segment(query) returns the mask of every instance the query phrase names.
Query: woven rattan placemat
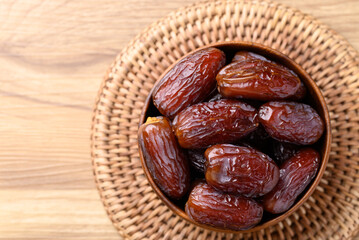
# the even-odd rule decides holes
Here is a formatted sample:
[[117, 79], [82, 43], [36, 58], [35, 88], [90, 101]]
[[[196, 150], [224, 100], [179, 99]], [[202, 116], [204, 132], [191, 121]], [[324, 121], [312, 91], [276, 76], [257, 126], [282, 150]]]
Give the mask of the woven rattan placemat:
[[[153, 24], [131, 42], [119, 55], [106, 75], [99, 92], [93, 116], [92, 137], [92, 154], [94, 174], [102, 201], [109, 216], [120, 235], [127, 239], [296, 239], [350, 239], [359, 229], [359, 87], [359, 55], [343, 38], [313, 18], [298, 11], [278, 4], [265, 1], [211, 1], [197, 4], [180, 10]], [[152, 190], [141, 167], [137, 144], [137, 132], [140, 114], [146, 98], [155, 81], [168, 66], [186, 53], [204, 45], [227, 40], [240, 40], [251, 41], [263, 44], [283, 52], [300, 64], [314, 79], [322, 91], [330, 111], [333, 139], [331, 156], [324, 176], [316, 190], [306, 203], [287, 219], [274, 226], [258, 232], [236, 235], [211, 232], [190, 224], [173, 214]]]

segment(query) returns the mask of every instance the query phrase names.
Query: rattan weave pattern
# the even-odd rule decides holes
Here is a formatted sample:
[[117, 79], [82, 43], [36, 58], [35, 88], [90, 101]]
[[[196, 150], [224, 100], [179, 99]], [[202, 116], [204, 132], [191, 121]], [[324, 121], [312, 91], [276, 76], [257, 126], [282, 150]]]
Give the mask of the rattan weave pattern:
[[[203, 2], [178, 10], [148, 27], [122, 50], [108, 71], [99, 91], [94, 110], [91, 141], [92, 156], [95, 179], [102, 201], [109, 216], [120, 235], [126, 239], [277, 239], [349, 239], [359, 231], [359, 55], [346, 40], [313, 18], [298, 11], [272, 2], [262, 1], [229, 0]], [[292, 215], [278, 224], [258, 232], [235, 235], [208, 231], [188, 223], [175, 215], [158, 198], [148, 183], [141, 166], [137, 145], [137, 132], [140, 114], [146, 98], [155, 81], [168, 66], [186, 53], [204, 45], [226, 40], [242, 40], [260, 43], [280, 51], [293, 59], [309, 73], [323, 92], [330, 112], [333, 136], [331, 156], [322, 180], [313, 195]]]

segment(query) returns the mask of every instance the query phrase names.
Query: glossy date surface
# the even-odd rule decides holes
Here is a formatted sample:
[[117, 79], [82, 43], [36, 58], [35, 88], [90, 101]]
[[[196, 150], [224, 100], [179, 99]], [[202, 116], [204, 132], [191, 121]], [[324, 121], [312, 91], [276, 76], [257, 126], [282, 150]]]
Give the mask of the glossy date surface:
[[238, 196], [222, 193], [217, 191], [204, 182], [199, 182], [191, 192], [185, 207], [186, 212], [190, 218], [199, 223], [206, 224], [215, 227], [237, 230], [247, 229], [256, 225], [261, 221], [263, 213], [263, 208], [254, 200]]
[[207, 98], [208, 95], [216, 89], [216, 76], [218, 72], [224, 65], [226, 60], [225, 55], [221, 50], [214, 48], [208, 48], [196, 52], [186, 57], [176, 64], [160, 81], [155, 87], [152, 96], [154, 104], [162, 114], [172, 119], [177, 113], [189, 106], [200, 102]]
[[164, 117], [156, 117], [154, 118], [149, 118], [146, 123], [140, 126], [138, 133], [140, 146], [147, 166], [157, 186], [168, 196], [175, 199], [179, 199], [185, 195], [189, 189], [190, 183], [190, 174], [188, 161], [179, 146], [172, 131], [172, 129], [168, 119]]
[[207, 147], [214, 144], [220, 143], [231, 142], [239, 139], [256, 129], [258, 125], [257, 114], [257, 110], [250, 105], [239, 101], [223, 99], [211, 102], [205, 102], [194, 105], [187, 108], [176, 116], [173, 122], [173, 128], [176, 136], [181, 147], [190, 149]]
[[279, 169], [271, 158], [265, 154], [252, 148], [227, 144], [219, 144], [213, 146], [206, 150], [205, 154], [206, 160], [206, 169], [205, 176], [207, 183], [219, 191], [246, 196], [247, 197], [257, 197], [262, 196], [271, 191], [277, 183], [279, 178]]
[[307, 148], [301, 150], [295, 155], [283, 164], [280, 169], [280, 178], [278, 183], [273, 190], [263, 197], [263, 201], [264, 209], [269, 212], [276, 214], [285, 212], [293, 205], [296, 199], [311, 182], [315, 176], [318, 170], [319, 166], [320, 157], [318, 152], [311, 148]]
[[261, 106], [259, 110], [259, 116], [260, 122], [271, 137], [277, 140], [302, 145], [309, 145], [317, 142], [324, 132], [324, 123], [316, 111], [310, 106], [306, 104], [294, 102], [284, 102], [272, 101], [274, 102], [269, 102]]
[[233, 62], [221, 69], [217, 76], [218, 91], [225, 97], [238, 98], [244, 98], [258, 100], [276, 100], [290, 98], [296, 94], [301, 84], [301, 82], [297, 75], [286, 67], [270, 61], [263, 57], [252, 53], [240, 52], [240, 54], [235, 55]]

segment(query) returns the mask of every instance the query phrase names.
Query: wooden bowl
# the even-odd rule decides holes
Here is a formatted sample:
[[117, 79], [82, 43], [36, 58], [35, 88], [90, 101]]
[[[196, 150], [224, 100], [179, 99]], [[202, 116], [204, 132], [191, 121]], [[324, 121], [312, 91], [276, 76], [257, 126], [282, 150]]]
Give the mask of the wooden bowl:
[[[146, 176], [151, 186], [158, 196], [175, 214], [192, 223], [205, 229], [229, 233], [246, 233], [260, 230], [276, 224], [293, 213], [308, 199], [315, 189], [323, 175], [325, 169], [329, 158], [331, 142], [331, 131], [329, 113], [325, 101], [321, 92], [315, 83], [307, 73], [297, 64], [287, 56], [277, 51], [263, 45], [249, 42], [232, 41], [230, 42], [221, 42], [209, 45], [199, 48], [194, 51], [189, 53], [176, 61], [161, 75], [156, 83], [178, 62], [185, 57], [197, 51], [210, 47], [214, 47], [220, 49], [225, 52], [227, 59], [231, 59], [236, 52], [241, 50], [254, 52], [283, 65], [287, 67], [297, 74], [307, 88], [307, 94], [303, 102], [312, 106], [318, 113], [324, 122], [325, 130], [321, 138], [314, 146], [321, 153], [321, 160], [320, 167], [313, 181], [307, 187], [297, 199], [294, 205], [287, 211], [281, 214], [274, 214], [264, 213], [262, 221], [256, 226], [250, 229], [238, 231], [218, 228], [198, 223], [188, 217], [184, 210], [186, 199], [181, 201], [176, 201], [169, 198], [165, 195], [155, 183], [146, 164], [141, 147], [139, 147], [141, 162], [143, 168]], [[147, 98], [140, 117], [140, 126], [144, 123], [148, 117], [152, 117], [161, 115], [153, 104], [152, 99], [152, 90]]]

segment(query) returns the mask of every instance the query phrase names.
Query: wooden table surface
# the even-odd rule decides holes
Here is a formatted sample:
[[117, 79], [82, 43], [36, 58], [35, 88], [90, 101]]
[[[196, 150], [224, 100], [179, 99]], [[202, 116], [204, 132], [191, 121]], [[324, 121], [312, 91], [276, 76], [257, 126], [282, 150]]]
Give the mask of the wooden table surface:
[[[136, 35], [145, 27], [171, 11], [196, 1], [193, 0], [111, 0], [97, 1], [93, 0], [81, 1], [57, 0], [2, 0], [0, 6], [0, 175], [0, 239], [120, 239], [106, 214], [95, 187], [92, 173], [90, 155], [90, 122], [94, 100], [104, 73], [119, 51]], [[279, 0], [277, 1], [299, 9], [316, 17], [346, 38], [355, 48], [359, 50], [359, 1], [353, 0]]]

